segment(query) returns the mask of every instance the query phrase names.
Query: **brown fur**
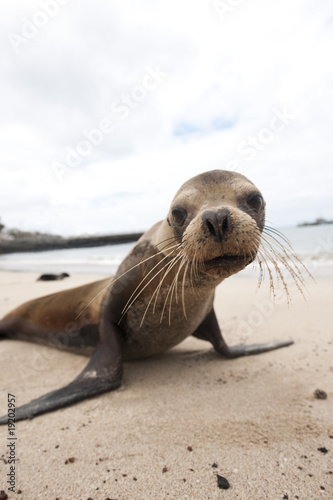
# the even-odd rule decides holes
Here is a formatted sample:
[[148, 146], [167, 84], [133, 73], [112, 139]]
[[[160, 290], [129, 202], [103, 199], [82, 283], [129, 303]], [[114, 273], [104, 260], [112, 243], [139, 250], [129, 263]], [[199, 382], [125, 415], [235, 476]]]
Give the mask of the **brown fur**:
[[[273, 274], [267, 263], [272, 263], [279, 278], [287, 289], [279, 263], [283, 263], [302, 292], [303, 280], [295, 254], [278, 241], [276, 230], [265, 227], [265, 204], [260, 193], [253, 183], [238, 173], [215, 170], [192, 178], [180, 188], [172, 202], [166, 219], [156, 224], [143, 235], [120, 266], [115, 277], [61, 292], [27, 302], [6, 315], [0, 323], [0, 337], [29, 340], [84, 353], [96, 348], [83, 372], [65, 387], [47, 394], [17, 409], [16, 419], [29, 418], [71, 404], [100, 393], [116, 389], [121, 383], [123, 360], [146, 357], [166, 351], [191, 335], [211, 342], [218, 353], [229, 358], [265, 352], [290, 345], [292, 341], [229, 347], [223, 339], [213, 308], [215, 288], [224, 279], [238, 272], [257, 258], [262, 271], [266, 265], [272, 284]], [[7, 421], [2, 416], [0, 425]]]

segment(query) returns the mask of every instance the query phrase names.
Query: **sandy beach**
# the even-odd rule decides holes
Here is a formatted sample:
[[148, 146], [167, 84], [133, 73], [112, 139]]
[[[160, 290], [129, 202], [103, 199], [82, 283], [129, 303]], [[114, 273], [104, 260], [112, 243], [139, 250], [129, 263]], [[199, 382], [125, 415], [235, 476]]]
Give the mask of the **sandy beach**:
[[[16, 494], [8, 492], [7, 475], [10, 471], [7, 427], [0, 428], [1, 458], [0, 490], [5, 490], [9, 498], [64, 500], [111, 499], [124, 500], [171, 499], [312, 500], [333, 498], [333, 345], [332, 280], [308, 281], [307, 302], [297, 291], [292, 291], [292, 303], [288, 309], [285, 298], [272, 305], [267, 283], [256, 293], [256, 280], [235, 277], [227, 280], [217, 289], [215, 309], [224, 334], [230, 344], [259, 342], [275, 339], [294, 339], [293, 346], [257, 356], [226, 361], [215, 354], [208, 343], [190, 338], [163, 356], [125, 364], [123, 385], [121, 389], [56, 412], [18, 423], [16, 429]], [[0, 345], [1, 358], [0, 413], [7, 414], [7, 393], [14, 394], [17, 406], [71, 381], [87, 363], [87, 358], [24, 342], [3, 340]], [[24, 301], [49, 293], [93, 281], [101, 276], [75, 276], [59, 282], [36, 282], [36, 273], [0, 272], [0, 316]], [[230, 488], [226, 490], [218, 488], [217, 474], [229, 480]], [[318, 389], [327, 392], [327, 399], [316, 399], [313, 393]]]

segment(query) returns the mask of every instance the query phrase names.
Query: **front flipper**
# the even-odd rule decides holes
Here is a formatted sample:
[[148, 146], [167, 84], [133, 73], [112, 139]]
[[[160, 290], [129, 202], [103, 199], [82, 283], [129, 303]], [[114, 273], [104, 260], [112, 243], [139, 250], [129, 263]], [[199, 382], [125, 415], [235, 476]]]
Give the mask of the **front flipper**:
[[294, 342], [290, 340], [279, 342], [270, 342], [259, 344], [228, 346], [224, 340], [213, 309], [193, 334], [197, 338], [211, 342], [216, 351], [227, 358], [235, 358], [248, 355], [258, 354], [285, 347], [293, 344]]
[[[120, 340], [121, 333], [119, 327], [113, 325], [109, 325], [108, 332], [100, 342], [97, 348], [85, 369], [69, 384], [61, 389], [55, 390], [16, 409], [15, 416], [16, 421], [33, 418], [38, 415], [48, 412], [70, 405], [101, 393], [110, 391], [119, 387], [121, 383], [122, 373], [122, 356]], [[6, 416], [0, 418], [0, 425], [7, 424], [8, 417]]]

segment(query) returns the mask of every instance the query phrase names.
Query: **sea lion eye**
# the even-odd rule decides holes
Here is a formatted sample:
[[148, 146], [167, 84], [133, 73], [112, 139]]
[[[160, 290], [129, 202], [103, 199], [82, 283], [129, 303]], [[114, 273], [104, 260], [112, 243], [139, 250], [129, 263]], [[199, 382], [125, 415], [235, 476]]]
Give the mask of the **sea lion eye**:
[[248, 206], [258, 212], [262, 210], [264, 206], [264, 204], [262, 196], [258, 194], [254, 194], [256, 195], [251, 195], [247, 200], [247, 202]]
[[183, 225], [187, 217], [187, 211], [181, 208], [177, 208], [177, 209], [172, 210], [172, 217], [173, 221], [176, 225], [181, 226]]

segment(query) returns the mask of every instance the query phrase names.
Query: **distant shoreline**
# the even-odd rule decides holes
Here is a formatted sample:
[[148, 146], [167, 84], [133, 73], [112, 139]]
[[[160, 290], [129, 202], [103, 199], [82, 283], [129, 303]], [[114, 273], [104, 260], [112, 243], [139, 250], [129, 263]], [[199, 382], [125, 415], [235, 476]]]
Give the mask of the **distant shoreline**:
[[296, 226], [298, 227], [317, 226], [322, 225], [326, 225], [333, 224], [333, 220], [328, 220], [320, 218], [312, 222], [306, 222], [300, 223]]
[[114, 245], [122, 243], [128, 243], [137, 241], [141, 237], [143, 233], [129, 233], [131, 234], [111, 235], [95, 236], [81, 237], [63, 238], [48, 236], [39, 237], [35, 239], [33, 238], [21, 238], [9, 240], [0, 240], [0, 255], [19, 252], [34, 252], [52, 250], [61, 249], [80, 248], [95, 247], [107, 245]]

